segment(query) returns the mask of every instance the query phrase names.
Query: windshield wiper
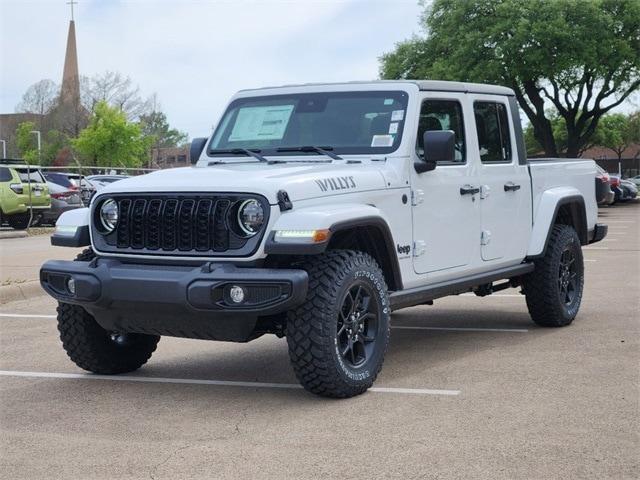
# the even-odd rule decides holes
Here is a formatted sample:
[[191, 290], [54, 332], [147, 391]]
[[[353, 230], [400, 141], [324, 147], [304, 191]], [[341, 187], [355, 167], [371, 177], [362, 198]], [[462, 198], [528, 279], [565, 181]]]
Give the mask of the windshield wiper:
[[259, 161], [269, 163], [269, 160], [260, 154], [261, 150], [259, 149], [252, 149], [236, 148], [231, 149], [212, 149], [207, 153], [216, 154], [227, 154], [238, 155], [242, 154], [248, 156], [258, 159]]
[[342, 158], [330, 151], [333, 150], [333, 147], [327, 146], [319, 147], [321, 146], [302, 146], [298, 147], [282, 147], [275, 150], [278, 152], [313, 152], [322, 154], [327, 156], [335, 160], [342, 160]]

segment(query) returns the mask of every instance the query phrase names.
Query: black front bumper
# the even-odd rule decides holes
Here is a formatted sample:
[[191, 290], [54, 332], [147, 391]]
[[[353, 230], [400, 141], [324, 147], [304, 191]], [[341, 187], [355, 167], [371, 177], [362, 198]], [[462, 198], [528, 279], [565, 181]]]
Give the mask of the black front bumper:
[[[308, 276], [304, 270], [289, 270], [258, 268], [239, 268], [229, 264], [207, 264], [200, 266], [179, 266], [131, 264], [105, 258], [90, 262], [68, 261], [48, 261], [41, 267], [40, 280], [46, 292], [59, 301], [81, 305], [91, 314], [102, 327], [110, 331], [140, 333], [220, 340], [245, 341], [252, 338], [258, 318], [284, 312], [302, 303], [307, 293]], [[242, 286], [246, 297], [242, 303], [234, 303], [229, 292], [232, 286]], [[75, 284], [75, 293], [70, 293], [69, 279]]]

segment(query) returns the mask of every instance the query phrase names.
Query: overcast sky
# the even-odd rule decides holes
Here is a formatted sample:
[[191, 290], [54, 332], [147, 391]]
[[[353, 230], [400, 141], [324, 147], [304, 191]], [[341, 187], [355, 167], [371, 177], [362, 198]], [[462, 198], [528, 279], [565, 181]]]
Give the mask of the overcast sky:
[[[380, 54], [392, 49], [395, 43], [420, 32], [418, 21], [420, 10], [417, 0], [227, 0], [80, 0], [75, 7], [76, 29], [80, 74], [90, 76], [110, 69], [130, 76], [146, 95], [156, 92], [172, 125], [189, 133], [190, 137], [207, 135], [233, 93], [242, 88], [306, 82], [362, 80], [377, 79]], [[0, 113], [12, 113], [27, 87], [44, 77], [61, 82], [70, 9], [65, 0], [0, 0]]]

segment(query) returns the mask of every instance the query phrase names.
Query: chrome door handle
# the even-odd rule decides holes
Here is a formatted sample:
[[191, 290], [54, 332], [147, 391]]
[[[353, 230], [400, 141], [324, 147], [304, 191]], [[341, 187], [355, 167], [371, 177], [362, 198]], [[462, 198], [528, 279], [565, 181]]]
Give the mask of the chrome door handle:
[[480, 188], [470, 185], [467, 184], [461, 187], [460, 188], [460, 194], [463, 195], [468, 195], [468, 194], [472, 195], [476, 194], [480, 192]]
[[521, 186], [512, 182], [509, 182], [504, 185], [504, 190], [505, 192], [512, 191], [516, 191], [520, 189], [521, 187]]

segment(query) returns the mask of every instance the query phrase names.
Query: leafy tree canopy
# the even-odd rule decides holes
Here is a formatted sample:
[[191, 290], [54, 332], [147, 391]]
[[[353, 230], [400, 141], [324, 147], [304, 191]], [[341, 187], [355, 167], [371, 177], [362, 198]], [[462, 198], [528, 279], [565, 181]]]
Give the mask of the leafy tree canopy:
[[107, 167], [136, 167], [141, 165], [147, 157], [150, 145], [150, 139], [143, 136], [140, 125], [127, 121], [126, 114], [116, 107], [111, 107], [104, 101], [100, 101], [96, 105], [88, 126], [80, 132], [78, 138], [71, 140], [73, 147], [93, 165]]
[[621, 103], [640, 87], [640, 2], [636, 0], [567, 0], [559, 1], [537, 0], [434, 0], [432, 4], [425, 3], [421, 23], [426, 33], [425, 37], [415, 37], [397, 45], [394, 51], [381, 57], [381, 76], [388, 79], [409, 78], [427, 78], [501, 84], [514, 89], [520, 106], [530, 120], [535, 138], [547, 155], [558, 156], [559, 150], [554, 134], [553, 120], [547, 113], [549, 105], [553, 106], [565, 123], [567, 156], [576, 156], [589, 142], [602, 116]]
[[22, 158], [29, 164], [39, 164], [39, 159], [37, 141], [35, 134], [31, 133], [36, 129], [36, 123], [27, 121], [19, 124], [16, 130], [16, 144]]
[[[629, 115], [618, 113], [606, 115], [602, 118], [597, 130], [596, 129], [597, 144], [611, 150], [617, 155], [618, 159], [622, 158], [625, 151], [634, 144], [640, 144], [640, 112], [636, 112], [635, 114]], [[638, 146], [638, 150], [636, 157], [640, 154], [640, 146]]]
[[170, 127], [165, 114], [159, 111], [154, 111], [140, 117], [140, 122], [143, 135], [152, 138], [152, 145], [154, 148], [175, 147], [183, 144], [188, 141], [188, 135], [185, 133]]

